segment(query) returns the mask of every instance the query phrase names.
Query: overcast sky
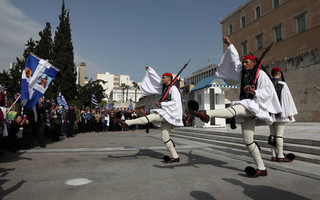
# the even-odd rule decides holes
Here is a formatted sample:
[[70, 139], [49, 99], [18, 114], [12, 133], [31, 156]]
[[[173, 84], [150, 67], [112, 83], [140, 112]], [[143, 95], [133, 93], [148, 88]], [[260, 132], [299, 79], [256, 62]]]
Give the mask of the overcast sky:
[[[142, 80], [144, 73], [144, 66], [150, 65], [160, 74], [166, 72], [177, 73], [182, 66], [190, 59], [192, 59], [186, 70], [182, 73], [182, 77], [190, 76], [192, 72], [211, 64], [219, 64], [223, 51], [220, 19], [225, 17], [248, 0], [91, 0], [65, 0], [65, 7], [70, 10], [70, 19], [76, 64], [78, 67], [80, 62], [87, 62], [86, 76], [95, 80], [96, 73], [103, 73], [107, 72], [121, 74], [130, 75], [131, 79], [138, 82]], [[40, 40], [38, 33], [44, 29], [46, 22], [50, 22], [53, 36], [59, 23], [59, 16], [61, 12], [62, 0], [0, 0], [0, 70], [8, 70], [10, 62], [14, 62], [16, 57], [21, 57], [28, 39]]]

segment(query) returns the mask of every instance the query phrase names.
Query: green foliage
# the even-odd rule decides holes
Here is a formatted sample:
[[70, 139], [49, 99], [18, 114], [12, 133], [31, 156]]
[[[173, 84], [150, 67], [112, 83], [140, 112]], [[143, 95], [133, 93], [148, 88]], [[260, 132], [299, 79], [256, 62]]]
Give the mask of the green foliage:
[[102, 109], [105, 104], [106, 106], [107, 101], [103, 100], [99, 103], [100, 110], [101, 109]]
[[73, 46], [71, 36], [71, 32], [69, 16], [69, 10], [65, 9], [64, 0], [61, 9], [61, 15], [59, 15], [60, 23], [55, 32], [54, 41], [52, 38], [51, 26], [49, 22], [47, 22], [45, 28], [39, 32], [40, 39], [39, 41], [35, 41], [31, 38], [27, 41], [26, 48], [23, 53], [24, 59], [17, 59], [17, 65], [8, 71], [3, 71], [0, 75], [0, 83], [6, 87], [8, 92], [8, 96], [13, 96], [13, 94], [21, 91], [21, 74], [25, 64], [25, 62], [31, 52], [32, 52], [41, 58], [47, 60], [52, 64], [59, 69], [59, 73], [52, 82], [45, 94], [46, 98], [56, 100], [60, 88], [68, 104], [76, 104], [79, 108], [85, 105], [91, 105], [91, 93], [95, 94], [98, 102], [101, 102], [102, 98], [104, 98], [104, 91], [102, 87], [99, 83], [104, 81], [99, 80], [95, 81], [90, 80], [88, 84], [83, 87], [76, 85], [76, 74], [74, 60]]
[[8, 71], [4, 70], [2, 71], [4, 72], [0, 73], [0, 81], [1, 85], [6, 87], [7, 88], [10, 82], [10, 73], [9, 75]]
[[[45, 27], [44, 30], [39, 32], [40, 40], [36, 42], [35, 53], [38, 56], [43, 59], [48, 60], [51, 64], [53, 60], [53, 43], [51, 30], [51, 26], [49, 22], [47, 22]], [[55, 87], [55, 82], [52, 82], [50, 86], [47, 90], [45, 94], [45, 97], [49, 99], [56, 99], [58, 93], [57, 91], [57, 87]]]
[[133, 87], [135, 90], [135, 102], [137, 102], [137, 90], [141, 89], [140, 88], [140, 86], [135, 82], [133, 82]]
[[123, 82], [120, 86], [120, 87], [122, 90], [122, 100], [124, 103], [124, 96], [125, 84]]
[[35, 48], [35, 54], [43, 59], [48, 60], [51, 64], [53, 57], [53, 43], [51, 30], [51, 26], [49, 22], [47, 22], [45, 27], [44, 30], [39, 32], [40, 40], [36, 42], [37, 46]]
[[24, 50], [23, 56], [25, 59], [26, 60], [31, 52], [32, 52], [34, 53], [36, 49], [36, 42], [31, 38], [26, 42], [28, 43], [24, 45], [28, 47]]
[[59, 26], [57, 27], [57, 31], [55, 32], [53, 54], [53, 65], [60, 69], [60, 71], [56, 77], [52, 86], [51, 86], [54, 91], [58, 91], [59, 87], [66, 98], [67, 102], [73, 99], [77, 96], [76, 75], [74, 60], [73, 46], [71, 38], [71, 31], [69, 19], [69, 11], [66, 10], [64, 4], [64, 0], [61, 11], [61, 15], [59, 16], [60, 22]]
[[6, 85], [8, 93], [8, 96], [13, 96], [13, 94], [14, 94], [21, 91], [21, 76], [22, 70], [25, 64], [25, 60], [21, 60], [17, 58], [17, 64], [9, 70], [10, 76], [10, 80], [8, 84]]
[[10, 99], [16, 93], [21, 91], [21, 76], [22, 70], [25, 64], [25, 59], [29, 56], [30, 52], [34, 52], [36, 47], [36, 45], [35, 41], [31, 38], [27, 41], [27, 44], [25, 44], [26, 48], [23, 53], [24, 59], [20, 59], [16, 58], [17, 60], [17, 64], [7, 71], [4, 70], [0, 75], [0, 83], [6, 87], [7, 91], [7, 97]]
[[105, 83], [105, 81], [99, 80], [94, 81], [90, 80], [87, 84], [82, 87], [80, 86], [78, 86], [78, 90], [79, 92], [77, 98], [82, 105], [86, 106], [90, 106], [91, 102], [91, 95], [94, 94], [95, 94], [97, 101], [97, 102], [101, 102], [104, 97], [104, 93], [105, 91], [101, 85], [98, 83]]

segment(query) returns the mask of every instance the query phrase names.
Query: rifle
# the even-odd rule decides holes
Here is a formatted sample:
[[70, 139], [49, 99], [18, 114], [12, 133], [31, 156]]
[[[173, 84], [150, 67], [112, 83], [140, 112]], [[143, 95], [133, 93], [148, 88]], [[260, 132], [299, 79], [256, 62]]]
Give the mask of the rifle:
[[[268, 46], [267, 46], [265, 50], [262, 54], [259, 59], [256, 60], [257, 62], [256, 66], [254, 67], [258, 68], [257, 71], [254, 82], [254, 84], [256, 84], [258, 73], [261, 67], [263, 70], [263, 72], [264, 70], [270, 79], [271, 79], [271, 77], [264, 67], [265, 66], [262, 66], [263, 59], [266, 54], [271, 48], [273, 44], [273, 42], [270, 42], [272, 43]], [[251, 55], [253, 54], [250, 51]]]
[[164, 101], [164, 100], [168, 94], [171, 88], [175, 83], [177, 80], [177, 79], [182, 72], [187, 66], [191, 60], [191, 58], [180, 70], [173, 80], [172, 81], [170, 85], [166, 88], [161, 97], [159, 101], [160, 102]]

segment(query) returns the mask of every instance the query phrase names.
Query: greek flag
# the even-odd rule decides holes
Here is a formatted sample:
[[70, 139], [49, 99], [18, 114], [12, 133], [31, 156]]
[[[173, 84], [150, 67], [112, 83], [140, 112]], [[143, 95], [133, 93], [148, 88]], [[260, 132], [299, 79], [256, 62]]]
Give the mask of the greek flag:
[[131, 101], [130, 104], [127, 109], [130, 111], [133, 109], [133, 106]]
[[108, 102], [103, 106], [103, 110], [108, 106]]
[[55, 105], [55, 103], [54, 99], [51, 99], [51, 104], [54, 105]]
[[115, 106], [114, 108], [113, 105], [109, 103], [109, 100], [107, 103], [107, 108], [110, 110], [116, 110]]
[[187, 108], [185, 106], [186, 99], [182, 98], [181, 98], [183, 109]]
[[94, 94], [92, 94], [92, 96], [91, 100], [92, 104], [94, 104], [98, 109], [99, 107], [98, 103]]
[[21, 99], [22, 105], [27, 107], [31, 111], [41, 97], [43, 97], [46, 90], [59, 71], [59, 70], [45, 60], [42, 59], [31, 53], [30, 54], [27, 60], [22, 73], [21, 88]]
[[61, 92], [60, 90], [59, 93], [59, 94], [57, 98], [57, 102], [59, 106], [63, 106], [66, 110], [68, 107], [68, 105], [64, 97]]

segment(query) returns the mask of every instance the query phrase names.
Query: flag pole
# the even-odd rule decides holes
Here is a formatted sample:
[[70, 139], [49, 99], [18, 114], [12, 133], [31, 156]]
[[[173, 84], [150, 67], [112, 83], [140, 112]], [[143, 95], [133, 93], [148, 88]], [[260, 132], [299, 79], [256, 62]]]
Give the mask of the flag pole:
[[15, 101], [10, 107], [6, 113], [7, 115], [9, 113], [13, 106], [12, 105], [13, 105], [20, 99], [21, 95], [21, 93]]
[[[42, 60], [40, 59], [45, 60], [35, 54], [32, 52], [29, 53], [32, 54], [32, 55], [40, 60]], [[50, 65], [54, 68], [59, 71], [59, 68], [56, 67], [50, 63]], [[47, 60], [47, 62], [48, 62], [48, 61]]]

